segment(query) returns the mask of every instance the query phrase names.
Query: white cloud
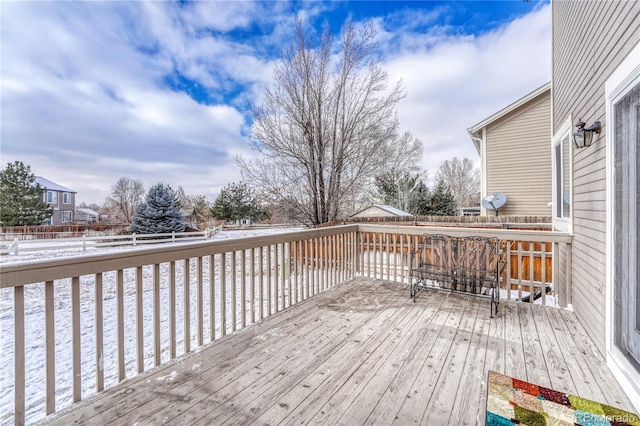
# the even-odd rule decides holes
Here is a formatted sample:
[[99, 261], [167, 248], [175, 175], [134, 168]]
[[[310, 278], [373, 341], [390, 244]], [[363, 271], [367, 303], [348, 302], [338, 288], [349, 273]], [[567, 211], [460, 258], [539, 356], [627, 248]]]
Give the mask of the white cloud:
[[[181, 184], [187, 192], [214, 196], [225, 184], [241, 179], [232, 157], [239, 153], [252, 156], [247, 141], [248, 105], [260, 102], [262, 83], [270, 78], [280, 47], [292, 29], [296, 16], [317, 26], [326, 10], [339, 7], [340, 3], [304, 2], [199, 2], [186, 4], [151, 2], [9, 2], [2, 5], [1, 25], [2, 49], [2, 164], [15, 160], [25, 161], [35, 173], [78, 191], [78, 201], [101, 202], [119, 177], [126, 176], [142, 180], [148, 188], [160, 180], [176, 187]], [[545, 7], [482, 36], [458, 35], [444, 24], [417, 31], [448, 13], [446, 6], [418, 16], [402, 10], [376, 22], [391, 83], [403, 77], [408, 96], [398, 105], [402, 131], [410, 131], [425, 143], [425, 166], [433, 173], [439, 163], [454, 156], [478, 158], [465, 130], [550, 79], [550, 7]], [[192, 89], [208, 93], [211, 105], [200, 103], [166, 83], [179, 76], [192, 80]], [[251, 32], [252, 38], [236, 36], [244, 31]]]
[[[408, 96], [399, 104], [399, 115], [402, 130], [410, 131], [424, 142], [425, 149], [424, 166], [432, 176], [440, 163], [455, 156], [478, 161], [478, 155], [468, 135], [466, 129], [527, 94], [551, 79], [551, 25], [550, 6], [545, 5], [531, 13], [515, 20], [495, 30], [476, 37], [467, 35], [449, 36], [437, 36], [441, 29], [436, 27], [428, 34], [420, 34], [423, 45], [415, 41], [411, 43], [411, 49], [403, 49], [386, 60], [386, 67], [391, 81], [403, 80]], [[409, 38], [404, 32], [401, 37]], [[440, 40], [434, 43], [434, 37]]]

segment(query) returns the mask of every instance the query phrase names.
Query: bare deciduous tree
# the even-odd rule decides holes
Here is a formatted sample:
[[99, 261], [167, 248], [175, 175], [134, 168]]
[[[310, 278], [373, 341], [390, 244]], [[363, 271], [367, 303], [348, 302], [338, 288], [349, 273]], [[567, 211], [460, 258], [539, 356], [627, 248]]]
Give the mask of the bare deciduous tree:
[[384, 203], [411, 213], [415, 203], [414, 190], [417, 184], [426, 173], [420, 166], [423, 153], [423, 143], [409, 132], [405, 132], [390, 144], [381, 170], [374, 180], [377, 191], [376, 198]]
[[[344, 202], [375, 177], [384, 161], [388, 145], [396, 136], [398, 123], [395, 107], [404, 94], [399, 83], [391, 89], [387, 85], [387, 75], [376, 59], [375, 29], [372, 24], [357, 26], [350, 20], [345, 23], [338, 44], [326, 25], [315, 44], [298, 21], [291, 45], [283, 51], [281, 60], [275, 67], [273, 81], [265, 85], [263, 106], [254, 108], [254, 148], [261, 154], [258, 160], [248, 161], [238, 157], [244, 180], [262, 189], [271, 200], [287, 207], [294, 218], [314, 225], [337, 219], [344, 208]], [[339, 52], [333, 51], [339, 45]]]
[[436, 176], [436, 181], [443, 181], [453, 193], [457, 208], [473, 205], [477, 201], [477, 197], [480, 190], [480, 172], [468, 158], [461, 159], [454, 157], [453, 159], [444, 161], [439, 167]]
[[134, 213], [136, 208], [141, 201], [145, 193], [144, 185], [141, 180], [132, 179], [128, 177], [121, 177], [112, 187], [111, 192], [105, 203], [111, 206], [110, 210], [115, 210], [117, 218], [126, 223], [131, 223], [131, 218]]

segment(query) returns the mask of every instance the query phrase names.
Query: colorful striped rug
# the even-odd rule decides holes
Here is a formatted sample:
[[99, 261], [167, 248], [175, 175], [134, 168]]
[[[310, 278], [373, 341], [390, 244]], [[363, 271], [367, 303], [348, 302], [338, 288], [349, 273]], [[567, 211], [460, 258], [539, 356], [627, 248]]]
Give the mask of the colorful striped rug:
[[608, 425], [623, 426], [640, 426], [640, 418], [636, 414], [572, 395], [560, 392], [490, 371], [488, 376], [488, 391], [486, 421], [486, 426], [506, 426], [516, 424], [532, 426], [543, 426], [547, 425], [560, 426], [571, 426], [575, 425], [586, 426], [604, 426]]

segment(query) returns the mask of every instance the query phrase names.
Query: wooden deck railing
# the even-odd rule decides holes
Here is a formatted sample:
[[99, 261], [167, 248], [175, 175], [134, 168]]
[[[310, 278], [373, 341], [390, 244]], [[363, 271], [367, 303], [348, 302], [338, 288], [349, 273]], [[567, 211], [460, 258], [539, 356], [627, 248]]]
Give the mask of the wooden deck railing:
[[[570, 264], [559, 265], [557, 253], [572, 241], [568, 235], [548, 232], [367, 225], [360, 224], [233, 240], [144, 249], [135, 251], [67, 258], [2, 267], [0, 271], [0, 302], [12, 315], [4, 316], [2, 326], [3, 340], [13, 338], [13, 376], [14, 413], [0, 413], [0, 423], [22, 424], [33, 421], [122, 381], [298, 303], [359, 274], [408, 284], [409, 255], [417, 246], [418, 238], [425, 232], [461, 236], [496, 236], [508, 242], [509, 269], [503, 290], [521, 295], [550, 283], [561, 307], [566, 305], [570, 289], [568, 279], [556, 283], [546, 264], [554, 264], [556, 270], [570, 270]], [[34, 357], [44, 361], [31, 363]], [[33, 384], [38, 391], [28, 389]]]
[[550, 286], [555, 306], [566, 308], [570, 302], [570, 274], [564, 272], [571, 270], [570, 256], [561, 256], [566, 264], [560, 264], [559, 252], [570, 253], [569, 246], [572, 240], [569, 234], [553, 232], [467, 228], [366, 225], [359, 224], [359, 258], [360, 270], [363, 275], [401, 282], [409, 283], [409, 270], [410, 254], [418, 250], [419, 238], [424, 234], [437, 234], [458, 237], [478, 236], [483, 237], [496, 237], [503, 241], [502, 245], [507, 265], [500, 286], [503, 299], [521, 301], [525, 300], [534, 301], [533, 295], [540, 289], [541, 304], [548, 304], [546, 287]]

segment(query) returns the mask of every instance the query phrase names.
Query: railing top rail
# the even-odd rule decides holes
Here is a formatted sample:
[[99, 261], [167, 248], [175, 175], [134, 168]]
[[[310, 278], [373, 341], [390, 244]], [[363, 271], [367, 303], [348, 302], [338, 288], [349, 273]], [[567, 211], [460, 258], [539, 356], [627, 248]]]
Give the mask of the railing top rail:
[[430, 234], [441, 234], [456, 237], [466, 237], [470, 236], [489, 237], [495, 237], [505, 240], [515, 240], [539, 242], [544, 242], [571, 243], [572, 239], [571, 234], [567, 233], [552, 231], [512, 230], [497, 229], [465, 228], [440, 227], [430, 226], [410, 226], [402, 225], [396, 226], [390, 225], [358, 224], [358, 230], [361, 232], [378, 232], [417, 235]]
[[98, 273], [180, 260], [202, 256], [211, 255], [261, 247], [269, 245], [305, 240], [357, 231], [358, 225], [345, 225], [334, 227], [290, 232], [261, 236], [253, 236], [228, 240], [212, 241], [189, 243], [159, 247], [153, 247], [113, 253], [75, 256], [43, 261], [32, 261], [11, 265], [0, 265], [0, 288], [8, 288], [76, 276], [89, 275]]

